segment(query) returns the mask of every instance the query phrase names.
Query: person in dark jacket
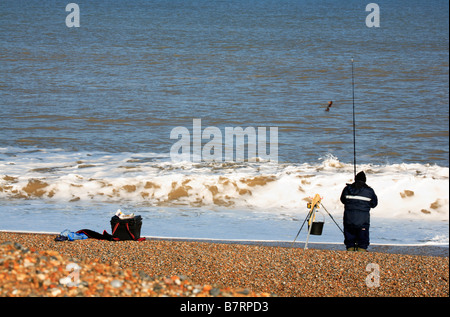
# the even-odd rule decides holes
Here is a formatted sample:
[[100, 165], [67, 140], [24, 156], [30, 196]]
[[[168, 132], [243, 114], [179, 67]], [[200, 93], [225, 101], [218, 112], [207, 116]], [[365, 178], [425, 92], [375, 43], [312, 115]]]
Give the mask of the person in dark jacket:
[[378, 203], [377, 197], [373, 189], [366, 184], [366, 177], [365, 173], [361, 171], [356, 175], [354, 183], [346, 185], [342, 192], [340, 199], [345, 206], [344, 213], [344, 243], [348, 251], [366, 251], [370, 243], [369, 237], [370, 217], [370, 209], [376, 207]]

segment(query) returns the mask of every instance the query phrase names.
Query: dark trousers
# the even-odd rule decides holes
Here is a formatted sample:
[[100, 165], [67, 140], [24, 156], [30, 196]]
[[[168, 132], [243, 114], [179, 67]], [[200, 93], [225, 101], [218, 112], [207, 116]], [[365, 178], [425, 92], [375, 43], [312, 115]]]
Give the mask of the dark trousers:
[[362, 249], [367, 249], [370, 243], [369, 240], [369, 228], [368, 226], [359, 228], [355, 227], [347, 226], [344, 223], [344, 243], [346, 246], [346, 248], [355, 247], [364, 248]]

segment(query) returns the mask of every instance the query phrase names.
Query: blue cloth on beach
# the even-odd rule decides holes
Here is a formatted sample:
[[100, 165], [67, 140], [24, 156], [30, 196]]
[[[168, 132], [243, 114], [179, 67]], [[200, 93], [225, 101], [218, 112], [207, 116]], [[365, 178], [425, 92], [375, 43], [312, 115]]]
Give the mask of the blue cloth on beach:
[[88, 239], [88, 237], [87, 235], [83, 233], [79, 233], [71, 231], [67, 229], [65, 229], [65, 230], [61, 232], [60, 236], [67, 237], [69, 241], [79, 240]]

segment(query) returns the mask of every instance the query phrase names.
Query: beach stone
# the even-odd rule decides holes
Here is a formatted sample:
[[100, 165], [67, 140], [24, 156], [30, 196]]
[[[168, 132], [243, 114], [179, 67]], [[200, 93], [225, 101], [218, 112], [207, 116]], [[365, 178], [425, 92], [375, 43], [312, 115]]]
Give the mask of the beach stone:
[[163, 286], [158, 283], [154, 285], [153, 288], [154, 291], [157, 292], [161, 291], [163, 288]]
[[62, 293], [61, 289], [57, 288], [53, 288], [51, 291], [51, 295], [53, 296], [57, 296], [61, 294]]
[[244, 290], [237, 291], [241, 294], [248, 295], [250, 292], [250, 290], [246, 289], [242, 289]]
[[149, 280], [151, 279], [150, 275], [149, 275], [145, 272], [141, 270], [138, 273], [140, 277], [141, 278], [145, 280]]
[[112, 283], [110, 283], [112, 287], [119, 288], [123, 285], [123, 282], [117, 279], [114, 280], [110, 282]]
[[210, 290], [210, 294], [213, 296], [218, 296], [221, 292], [222, 291], [218, 288], [213, 288]]

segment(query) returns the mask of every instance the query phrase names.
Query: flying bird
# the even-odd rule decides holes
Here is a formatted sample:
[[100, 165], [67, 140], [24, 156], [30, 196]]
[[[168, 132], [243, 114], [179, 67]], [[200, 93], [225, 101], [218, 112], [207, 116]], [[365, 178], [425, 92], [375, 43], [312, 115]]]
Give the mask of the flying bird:
[[326, 107], [325, 111], [329, 111], [333, 103], [334, 102], [330, 101], [328, 103], [327, 109]]

